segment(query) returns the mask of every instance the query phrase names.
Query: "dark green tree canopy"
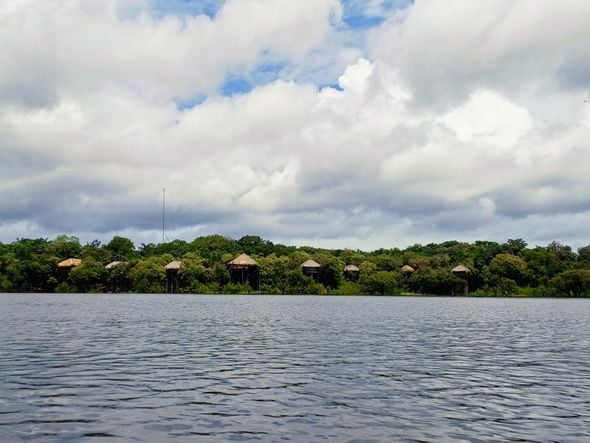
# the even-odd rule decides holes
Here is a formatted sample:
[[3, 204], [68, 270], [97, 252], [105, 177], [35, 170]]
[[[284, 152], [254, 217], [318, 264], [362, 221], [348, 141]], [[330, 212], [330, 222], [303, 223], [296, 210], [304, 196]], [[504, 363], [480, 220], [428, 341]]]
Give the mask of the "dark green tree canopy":
[[[578, 249], [577, 254], [569, 246], [556, 242], [543, 246], [529, 247], [523, 239], [510, 239], [502, 244], [490, 241], [430, 243], [426, 245], [416, 244], [404, 249], [389, 247], [371, 251], [340, 249], [331, 250], [307, 246], [297, 247], [277, 244], [254, 235], [246, 235], [237, 240], [220, 235], [202, 236], [190, 242], [178, 240], [157, 244], [148, 242], [137, 249], [131, 239], [117, 235], [104, 245], [97, 240], [82, 246], [76, 237], [61, 235], [52, 240], [20, 238], [9, 244], [0, 244], [0, 292], [162, 292], [166, 290], [166, 264], [176, 260], [182, 263], [177, 275], [178, 291], [186, 293], [205, 293], [252, 292], [251, 286], [233, 284], [227, 264], [239, 254], [246, 253], [257, 262], [261, 292], [272, 294], [363, 294], [385, 295], [407, 293], [445, 295], [462, 294], [466, 288], [477, 295], [536, 295], [582, 297], [588, 296], [588, 274], [590, 270], [590, 245]], [[319, 272], [312, 277], [304, 275], [300, 264], [311, 259], [320, 264]], [[58, 269], [57, 263], [68, 258], [82, 259], [82, 264], [70, 268]], [[469, 267], [470, 274], [460, 278], [450, 272], [457, 263]], [[343, 273], [349, 263], [359, 267], [360, 271], [353, 279]], [[402, 273], [403, 265], [410, 265], [416, 272]], [[122, 262], [106, 270], [105, 265], [114, 261]]]

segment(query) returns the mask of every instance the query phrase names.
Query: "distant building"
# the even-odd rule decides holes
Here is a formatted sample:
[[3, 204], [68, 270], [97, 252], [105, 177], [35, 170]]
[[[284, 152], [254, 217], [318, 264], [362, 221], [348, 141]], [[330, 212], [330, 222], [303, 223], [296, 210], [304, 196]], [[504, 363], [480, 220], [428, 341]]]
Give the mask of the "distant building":
[[126, 262], [118, 261], [113, 261], [106, 265], [105, 264], [105, 269], [110, 270], [120, 265], [125, 263]]
[[82, 264], [82, 260], [77, 258], [68, 258], [58, 263], [58, 268], [63, 269], [71, 269]]
[[182, 268], [182, 263], [179, 261], [172, 261], [165, 266], [166, 274], [166, 293], [178, 293], [178, 271]]
[[251, 286], [253, 290], [259, 290], [260, 284], [260, 280], [258, 263], [246, 254], [241, 254], [227, 264], [231, 277], [232, 283], [239, 284], [247, 284]]
[[413, 272], [414, 274], [415, 270], [412, 266], [408, 265], [404, 265], [401, 269], [401, 272], [407, 277], [409, 277]]
[[360, 274], [360, 270], [357, 266], [350, 264], [344, 267], [344, 275], [346, 280], [351, 281], [357, 281], [359, 278]]
[[465, 266], [461, 264], [453, 268], [451, 271], [454, 275], [461, 277], [463, 277], [467, 276], [471, 274], [471, 271]]
[[60, 281], [64, 281], [66, 279], [70, 271], [74, 268], [82, 264], [82, 260], [77, 258], [69, 258], [62, 261], [57, 264]]
[[321, 267], [321, 265], [315, 261], [310, 259], [301, 264], [301, 268], [304, 275], [311, 277], [316, 281], [318, 281]]
[[469, 292], [469, 285], [468, 278], [471, 273], [471, 271], [467, 267], [462, 264], [455, 266], [451, 271], [454, 275], [462, 279], [463, 281], [463, 287], [462, 289], [463, 295], [467, 295]]

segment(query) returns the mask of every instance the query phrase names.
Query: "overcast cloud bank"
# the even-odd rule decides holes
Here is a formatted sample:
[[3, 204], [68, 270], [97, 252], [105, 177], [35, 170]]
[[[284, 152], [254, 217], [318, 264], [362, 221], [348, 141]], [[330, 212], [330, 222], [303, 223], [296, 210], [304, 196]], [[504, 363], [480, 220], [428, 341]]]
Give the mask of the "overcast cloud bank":
[[[168, 236], [188, 239], [215, 232], [235, 237], [253, 233], [280, 242], [371, 249], [453, 239], [460, 240], [522, 238], [535, 245], [557, 240], [576, 246], [587, 245], [590, 220], [590, 91], [590, 1], [521, 0], [384, 2], [260, 0], [211, 1], [211, 13], [162, 6], [146, 0], [7, 0], [0, 5], [0, 239], [9, 242], [18, 237], [73, 234], [88, 240], [126, 234], [138, 242], [157, 242], [161, 237], [161, 188], [167, 188]], [[346, 21], [352, 12], [379, 19], [359, 28]], [[245, 91], [227, 90], [227, 78], [240, 78], [250, 85]]]

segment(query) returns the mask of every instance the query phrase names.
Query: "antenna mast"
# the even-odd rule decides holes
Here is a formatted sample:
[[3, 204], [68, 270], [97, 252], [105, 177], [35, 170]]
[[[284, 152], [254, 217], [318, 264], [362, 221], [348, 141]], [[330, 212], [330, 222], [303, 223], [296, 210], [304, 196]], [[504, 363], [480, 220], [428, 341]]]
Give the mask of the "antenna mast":
[[165, 188], [162, 188], [162, 243], [165, 243]]

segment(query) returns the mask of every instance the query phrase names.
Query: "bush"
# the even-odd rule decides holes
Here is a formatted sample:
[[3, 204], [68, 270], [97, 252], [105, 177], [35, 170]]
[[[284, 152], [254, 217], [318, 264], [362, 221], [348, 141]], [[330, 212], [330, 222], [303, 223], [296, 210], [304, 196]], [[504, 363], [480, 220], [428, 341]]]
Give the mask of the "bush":
[[550, 294], [554, 296], [563, 297], [590, 297], [590, 270], [577, 269], [563, 272], [559, 274], [550, 281]]
[[359, 282], [360, 286], [365, 293], [372, 295], [393, 295], [401, 293], [396, 274], [394, 272], [384, 271], [379, 271], [367, 276], [361, 276]]
[[250, 285], [244, 284], [233, 284], [233, 283], [225, 286], [223, 292], [225, 294], [253, 294], [254, 292]]
[[463, 287], [465, 281], [457, 277], [448, 271], [429, 268], [419, 268], [408, 280], [408, 285], [412, 291], [421, 294], [452, 295]]

